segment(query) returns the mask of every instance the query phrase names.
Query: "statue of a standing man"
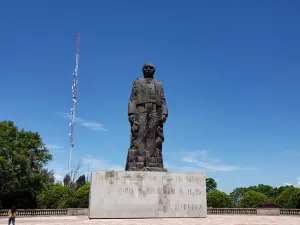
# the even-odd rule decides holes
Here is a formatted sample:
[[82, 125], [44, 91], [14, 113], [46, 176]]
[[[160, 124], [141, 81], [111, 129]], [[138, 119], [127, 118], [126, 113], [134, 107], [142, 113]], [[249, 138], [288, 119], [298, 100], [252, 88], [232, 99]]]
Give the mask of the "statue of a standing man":
[[131, 145], [128, 152], [127, 161], [125, 170], [138, 170], [161, 171], [168, 171], [163, 167], [162, 150], [162, 142], [164, 141], [163, 130], [163, 126], [168, 116], [168, 111], [163, 87], [161, 82], [154, 79], [155, 67], [150, 63], [146, 63], [143, 67], [142, 71], [144, 76], [143, 78], [139, 78], [134, 81], [130, 98], [128, 105], [128, 118], [131, 125]]

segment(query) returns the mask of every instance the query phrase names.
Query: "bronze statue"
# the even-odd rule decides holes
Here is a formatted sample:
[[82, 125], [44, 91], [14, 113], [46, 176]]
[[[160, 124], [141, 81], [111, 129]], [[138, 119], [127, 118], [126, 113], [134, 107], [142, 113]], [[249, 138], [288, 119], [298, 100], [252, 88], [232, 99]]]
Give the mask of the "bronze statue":
[[154, 79], [155, 67], [150, 63], [145, 63], [142, 70], [144, 76], [143, 78], [139, 78], [134, 81], [130, 98], [128, 105], [128, 119], [131, 125], [131, 140], [130, 147], [128, 151], [126, 166], [125, 171], [138, 171], [142, 170], [157, 171], [168, 171], [164, 168], [162, 154], [162, 144], [164, 140], [163, 129], [163, 124], [165, 123], [168, 116], [168, 111], [163, 87], [161, 82]]

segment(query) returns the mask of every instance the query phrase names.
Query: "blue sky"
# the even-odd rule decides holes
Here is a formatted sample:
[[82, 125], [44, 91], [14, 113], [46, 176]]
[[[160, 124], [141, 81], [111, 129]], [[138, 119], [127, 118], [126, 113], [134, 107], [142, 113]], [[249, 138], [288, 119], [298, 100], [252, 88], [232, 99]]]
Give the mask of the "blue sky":
[[169, 110], [169, 117], [165, 127], [166, 140], [163, 147], [164, 159], [170, 171], [204, 171], [206, 175], [217, 180], [220, 189], [229, 192], [235, 187], [253, 185], [261, 183], [279, 186], [286, 183], [297, 184], [300, 173], [300, 75], [300, 28], [299, 1], [195, 1], [157, 1], [57, 1], [0, 1], [1, 44], [0, 59], [0, 93], [1, 97], [0, 120], [12, 120], [21, 128], [39, 131], [54, 157], [48, 168], [54, 169], [58, 178], [66, 173], [68, 164], [69, 126], [68, 116], [72, 101], [71, 85], [75, 62], [76, 32], [81, 32], [81, 53], [79, 63], [78, 102], [76, 111], [78, 118], [75, 127], [75, 143], [73, 163], [83, 160], [82, 173], [94, 169], [124, 169], [129, 143], [129, 125], [127, 119], [127, 105], [133, 80], [140, 76], [143, 63], [150, 61], [156, 66], [156, 77], [164, 84]]

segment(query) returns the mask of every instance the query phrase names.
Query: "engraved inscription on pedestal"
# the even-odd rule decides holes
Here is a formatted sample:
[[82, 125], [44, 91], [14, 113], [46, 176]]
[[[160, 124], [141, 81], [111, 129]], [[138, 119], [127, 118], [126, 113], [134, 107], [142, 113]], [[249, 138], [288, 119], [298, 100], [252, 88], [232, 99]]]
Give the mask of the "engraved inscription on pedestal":
[[203, 173], [175, 173], [161, 172], [127, 171], [113, 172], [115, 171], [94, 171], [92, 174], [89, 209], [89, 219], [104, 218], [130, 218], [173, 217], [207, 217], [206, 191], [206, 183]]

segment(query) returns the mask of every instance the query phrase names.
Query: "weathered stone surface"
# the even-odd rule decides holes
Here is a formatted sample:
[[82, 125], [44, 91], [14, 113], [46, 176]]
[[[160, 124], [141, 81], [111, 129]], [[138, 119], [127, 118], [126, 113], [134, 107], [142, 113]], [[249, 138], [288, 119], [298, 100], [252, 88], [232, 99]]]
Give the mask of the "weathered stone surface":
[[91, 182], [90, 202], [89, 209], [89, 218], [93, 219], [106, 218], [140, 218], [163, 217], [207, 217], [206, 191], [206, 183], [203, 173], [175, 173], [161, 172], [127, 171], [114, 172], [100, 171], [93, 171]]
[[280, 216], [280, 209], [278, 208], [258, 208], [257, 211], [257, 215], [262, 216]]
[[86, 208], [68, 208], [67, 215], [70, 216], [87, 216], [88, 214], [88, 209]]

